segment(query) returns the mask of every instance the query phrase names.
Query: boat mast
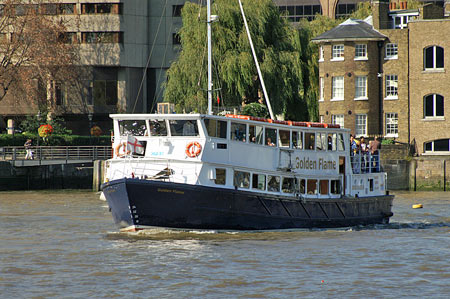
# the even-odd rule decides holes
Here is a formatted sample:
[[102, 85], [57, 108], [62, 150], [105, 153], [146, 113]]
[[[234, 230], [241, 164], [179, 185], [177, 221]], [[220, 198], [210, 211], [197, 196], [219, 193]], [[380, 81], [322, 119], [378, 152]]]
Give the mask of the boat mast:
[[208, 114], [212, 116], [212, 98], [213, 92], [212, 87], [213, 89], [212, 76], [212, 40], [211, 27], [212, 23], [211, 16], [211, 0], [207, 0], [207, 28], [208, 50], [208, 88]]
[[270, 102], [267, 93], [262, 75], [260, 69], [259, 65], [254, 48], [252, 40], [248, 26], [243, 8], [241, 1], [242, 0], [239, 0], [240, 9], [242, 14], [246, 30], [251, 48], [254, 60], [257, 68], [258, 74], [262, 87], [265, 99], [270, 115], [271, 119], [275, 119], [272, 110]]

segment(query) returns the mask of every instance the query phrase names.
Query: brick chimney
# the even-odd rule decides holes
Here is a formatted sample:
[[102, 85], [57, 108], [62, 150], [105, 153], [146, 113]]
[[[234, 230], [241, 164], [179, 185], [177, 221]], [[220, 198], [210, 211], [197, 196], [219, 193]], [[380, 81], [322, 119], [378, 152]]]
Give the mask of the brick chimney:
[[372, 0], [372, 17], [374, 29], [389, 29], [389, 19], [388, 15], [389, 11], [389, 0]]

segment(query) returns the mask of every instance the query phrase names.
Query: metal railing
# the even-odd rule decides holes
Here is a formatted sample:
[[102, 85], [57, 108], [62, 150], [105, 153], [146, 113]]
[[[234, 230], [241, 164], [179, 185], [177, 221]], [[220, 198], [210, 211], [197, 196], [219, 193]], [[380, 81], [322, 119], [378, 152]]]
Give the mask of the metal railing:
[[[112, 154], [112, 146], [33, 146], [26, 148], [23, 146], [7, 146], [5, 147], [0, 147], [0, 161], [31, 160], [81, 160], [86, 161], [105, 160], [111, 158]], [[31, 150], [31, 157], [27, 154], [27, 150]]]

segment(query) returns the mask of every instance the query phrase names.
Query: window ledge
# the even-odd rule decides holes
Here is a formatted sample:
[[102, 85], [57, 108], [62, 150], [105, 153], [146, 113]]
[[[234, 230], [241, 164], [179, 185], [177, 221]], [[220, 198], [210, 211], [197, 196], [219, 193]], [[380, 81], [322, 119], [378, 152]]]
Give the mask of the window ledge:
[[322, 98], [317, 101], [321, 102], [324, 102], [324, 98]]
[[445, 69], [443, 68], [427, 68], [429, 69], [425, 69], [421, 72], [424, 73], [445, 73]]
[[398, 100], [398, 96], [387, 96], [389, 97], [385, 97], [384, 100]]
[[398, 134], [388, 134], [383, 137], [387, 138], [398, 138]]
[[425, 122], [440, 121], [445, 121], [445, 117], [440, 117], [440, 116], [438, 117], [426, 117], [421, 120]]
[[318, 62], [324, 62], [324, 61], [323, 57], [322, 59], [319, 59]]
[[436, 152], [428, 151], [430, 152], [425, 152], [421, 155], [426, 156], [448, 156], [450, 153], [450, 151], [446, 151]]
[[342, 57], [340, 58], [333, 58], [329, 61], [344, 61], [344, 58]]
[[368, 57], [355, 57], [354, 60], [357, 61], [368, 61]]
[[359, 98], [354, 98], [355, 101], [367, 101], [368, 99], [368, 97], [357, 97]]
[[398, 58], [398, 54], [397, 56], [385, 57], [384, 60], [397, 60]]
[[331, 99], [329, 100], [331, 101], [344, 101], [344, 98], [333, 98]]

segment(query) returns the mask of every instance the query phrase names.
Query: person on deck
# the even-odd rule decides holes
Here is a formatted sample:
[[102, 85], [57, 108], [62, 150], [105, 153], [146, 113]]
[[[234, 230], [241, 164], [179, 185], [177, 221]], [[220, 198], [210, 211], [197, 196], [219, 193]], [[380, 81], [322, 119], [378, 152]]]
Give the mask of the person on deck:
[[375, 139], [369, 143], [369, 149], [371, 153], [371, 162], [372, 172], [379, 172], [380, 170], [379, 152], [381, 145], [377, 136]]
[[26, 154], [25, 159], [34, 159], [32, 149], [31, 151], [32, 141], [31, 139], [27, 139], [27, 140], [24, 145], [24, 146], [26, 150]]

